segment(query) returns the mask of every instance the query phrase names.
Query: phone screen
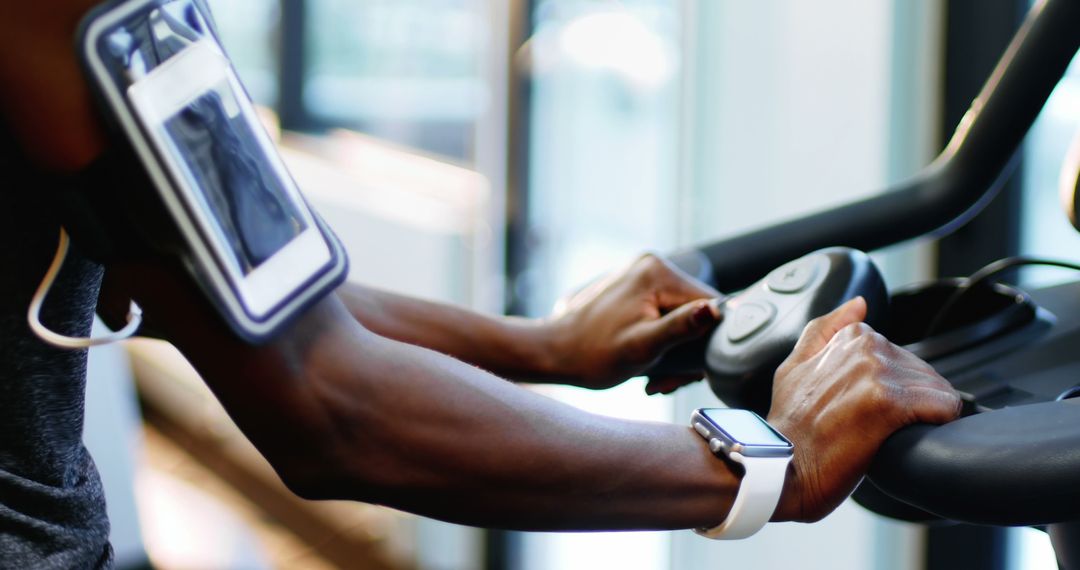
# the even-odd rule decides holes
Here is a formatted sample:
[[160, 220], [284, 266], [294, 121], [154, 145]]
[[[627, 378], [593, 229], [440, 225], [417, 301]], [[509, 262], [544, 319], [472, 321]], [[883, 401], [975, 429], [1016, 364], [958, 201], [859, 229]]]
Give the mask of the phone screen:
[[165, 120], [162, 125], [175, 161], [183, 165], [192, 187], [196, 188], [205, 208], [212, 213], [221, 239], [226, 243], [242, 274], [247, 275], [298, 236], [308, 227], [265, 153], [251, 125], [241, 113], [239, 104], [229, 82], [223, 81]]
[[234, 286], [251, 315], [265, 315], [331, 260], [330, 250], [268, 133], [264, 130], [228, 59], [214, 41], [202, 40], [190, 45], [126, 89], [134, 116], [146, 131], [148, 144], [160, 158], [149, 165], [161, 175], [159, 187], [183, 231], [188, 232], [192, 252], [207, 270], [217, 271]]

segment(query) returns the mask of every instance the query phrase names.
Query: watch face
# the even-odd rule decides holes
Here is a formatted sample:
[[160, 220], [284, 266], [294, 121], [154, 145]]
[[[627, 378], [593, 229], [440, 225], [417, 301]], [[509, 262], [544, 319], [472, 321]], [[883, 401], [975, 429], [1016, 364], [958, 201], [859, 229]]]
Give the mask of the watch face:
[[771, 448], [792, 449], [792, 444], [758, 415], [748, 410], [730, 409], [703, 409], [699, 412], [732, 442], [748, 448]]

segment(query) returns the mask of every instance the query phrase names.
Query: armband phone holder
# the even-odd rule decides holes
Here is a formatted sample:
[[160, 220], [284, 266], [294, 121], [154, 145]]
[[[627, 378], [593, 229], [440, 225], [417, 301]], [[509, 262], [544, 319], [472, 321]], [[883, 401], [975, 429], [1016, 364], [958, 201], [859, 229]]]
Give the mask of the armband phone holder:
[[90, 87], [110, 137], [111, 152], [88, 169], [63, 192], [62, 218], [75, 246], [87, 256], [102, 262], [168, 258], [180, 263], [227, 325], [241, 338], [254, 344], [270, 339], [286, 323], [343, 282], [349, 262], [339, 241], [303, 198], [256, 113], [214, 31], [212, 17], [200, 0], [126, 0], [100, 5], [83, 20], [76, 45]]

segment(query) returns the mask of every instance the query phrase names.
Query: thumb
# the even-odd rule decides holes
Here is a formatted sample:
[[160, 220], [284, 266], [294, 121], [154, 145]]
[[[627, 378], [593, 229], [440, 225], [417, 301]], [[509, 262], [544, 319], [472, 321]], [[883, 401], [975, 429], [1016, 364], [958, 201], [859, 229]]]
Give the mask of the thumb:
[[676, 345], [696, 339], [713, 330], [722, 319], [718, 299], [704, 299], [687, 303], [671, 311], [660, 318], [643, 324], [639, 327], [640, 343], [650, 349], [654, 358], [659, 357], [662, 353]]
[[839, 331], [852, 324], [863, 321], [866, 317], [867, 311], [867, 305], [865, 299], [860, 296], [849, 301], [829, 313], [811, 321], [804, 329], [792, 353], [793, 358], [802, 361], [808, 359], [822, 350]]

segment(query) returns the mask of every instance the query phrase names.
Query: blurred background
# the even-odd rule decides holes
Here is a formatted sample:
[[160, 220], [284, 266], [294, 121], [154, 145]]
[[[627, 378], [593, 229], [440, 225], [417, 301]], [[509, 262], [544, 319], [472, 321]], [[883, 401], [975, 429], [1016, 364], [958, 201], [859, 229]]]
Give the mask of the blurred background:
[[[299, 184], [348, 245], [355, 281], [496, 313], [544, 316], [558, 297], [645, 251], [661, 252], [742, 232], [883, 190], [926, 165], [942, 147], [1029, 8], [1028, 0], [355, 0], [210, 0], [225, 44], [254, 100], [260, 105]], [[303, 502], [288, 494], [175, 351], [158, 343], [138, 341], [92, 352], [87, 440], [106, 480], [119, 568], [334, 568], [544, 570], [615, 567], [648, 570], [717, 567], [862, 569], [1056, 568], [1046, 537], [1034, 529], [927, 528], [891, 522], [848, 503], [819, 525], [773, 524], [754, 538], [736, 543], [708, 542], [687, 532], [558, 534], [514, 533], [464, 528], [365, 505]], [[944, 241], [912, 243], [877, 254], [892, 288], [940, 275], [966, 274], [993, 259], [1020, 252], [1075, 259], [1080, 243], [1057, 205], [1057, 179], [1067, 147], [1080, 121], [1080, 66], [1075, 63], [1029, 138], [1018, 174], [980, 219]], [[682, 423], [694, 407], [717, 403], [703, 385], [666, 397], [645, 397], [639, 380], [606, 393], [544, 387], [543, 392], [600, 414]], [[1064, 276], [1052, 271], [1025, 273], [1027, 283], [1047, 283]]]

